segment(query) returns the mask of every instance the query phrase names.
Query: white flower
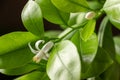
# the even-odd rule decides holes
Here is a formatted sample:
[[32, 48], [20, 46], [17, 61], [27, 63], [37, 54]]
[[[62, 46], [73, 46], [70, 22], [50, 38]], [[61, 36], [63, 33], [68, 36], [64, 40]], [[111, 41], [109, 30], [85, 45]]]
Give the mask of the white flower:
[[49, 50], [53, 47], [54, 43], [51, 41], [47, 42], [40, 50], [39, 46], [40, 44], [46, 42], [43, 40], [38, 40], [35, 44], [35, 46], [36, 50], [31, 47], [30, 43], [28, 43], [28, 45], [32, 53], [37, 54], [33, 57], [33, 61], [36, 61], [34, 62], [39, 63], [41, 59], [46, 59], [47, 60], [49, 56], [48, 51], [49, 53]]

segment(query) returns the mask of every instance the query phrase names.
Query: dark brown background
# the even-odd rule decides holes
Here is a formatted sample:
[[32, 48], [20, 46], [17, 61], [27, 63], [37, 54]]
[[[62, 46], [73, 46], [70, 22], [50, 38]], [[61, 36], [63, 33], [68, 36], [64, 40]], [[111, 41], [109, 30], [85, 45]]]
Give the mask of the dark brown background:
[[[23, 26], [21, 19], [21, 12], [24, 6], [28, 0], [1, 0], [0, 3], [0, 35], [2, 35], [9, 32], [22, 30], [26, 30]], [[58, 29], [60, 28], [56, 25], [51, 24], [44, 20], [45, 26], [45, 28], [46, 30], [51, 29]]]

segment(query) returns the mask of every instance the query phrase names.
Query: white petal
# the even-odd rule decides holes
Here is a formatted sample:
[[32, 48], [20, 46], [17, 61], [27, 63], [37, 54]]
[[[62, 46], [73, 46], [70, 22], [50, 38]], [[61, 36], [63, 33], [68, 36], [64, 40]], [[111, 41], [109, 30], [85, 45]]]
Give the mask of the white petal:
[[44, 52], [44, 53], [48, 53], [48, 52], [54, 45], [55, 44], [51, 41], [48, 42], [43, 46], [41, 50], [45, 51]]
[[37, 54], [37, 50], [33, 49], [31, 45], [30, 46], [30, 42], [29, 41], [28, 45], [32, 53]]
[[33, 61], [36, 61], [34, 62], [39, 63], [41, 60], [45, 55], [43, 51], [41, 50], [42, 51], [38, 51], [40, 52], [33, 57]]
[[38, 50], [40, 50], [39, 46], [40, 44], [46, 42], [43, 40], [38, 40], [35, 44], [35, 48]]

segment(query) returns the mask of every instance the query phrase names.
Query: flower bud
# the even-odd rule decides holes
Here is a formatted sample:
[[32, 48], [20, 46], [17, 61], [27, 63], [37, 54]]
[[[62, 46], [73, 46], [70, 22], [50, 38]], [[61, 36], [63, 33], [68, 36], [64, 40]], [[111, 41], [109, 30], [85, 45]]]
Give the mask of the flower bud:
[[94, 18], [96, 14], [96, 13], [92, 11], [87, 13], [86, 12], [85, 18], [89, 20]]

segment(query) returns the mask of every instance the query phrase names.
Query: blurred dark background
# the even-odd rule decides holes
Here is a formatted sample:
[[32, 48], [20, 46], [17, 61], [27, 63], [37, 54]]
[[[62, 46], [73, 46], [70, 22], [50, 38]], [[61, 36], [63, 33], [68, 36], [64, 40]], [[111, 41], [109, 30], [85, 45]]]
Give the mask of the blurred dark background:
[[27, 1], [28, 0], [1, 0], [0, 5], [0, 35], [2, 35], [9, 32], [19, 30], [25, 30], [25, 28], [24, 28], [22, 23], [21, 20], [21, 12], [23, 7]]
[[[21, 19], [20, 15], [21, 17], [21, 12], [23, 7], [27, 1], [28, 0], [1, 0], [0, 3], [0, 35], [1, 35], [14, 31], [18, 31], [22, 30], [22, 31], [26, 30], [23, 26], [22, 21], [21, 23]], [[0, 73], [0, 80], [13, 80], [14, 77], [17, 77], [15, 76], [7, 76]]]
[[[24, 6], [28, 0], [1, 0], [0, 3], [0, 35], [1, 35], [14, 31], [24, 31], [26, 30], [23, 25], [21, 19], [21, 12]], [[45, 20], [44, 19], [45, 30], [56, 29], [61, 29], [56, 25], [54, 25], [50, 23]], [[17, 77], [15, 76], [8, 76], [1, 74], [0, 75], [0, 80], [12, 80], [13, 77]], [[115, 28], [113, 28], [113, 32], [115, 36], [116, 35], [120, 34], [120, 31]], [[99, 22], [98, 20], [97, 25], [99, 25], [100, 21]]]
[[[23, 25], [21, 19], [21, 12], [24, 6], [28, 0], [1, 0], [0, 3], [0, 35], [2, 35], [6, 33], [8, 33], [14, 31], [21, 31], [22, 29], [22, 31], [26, 30]], [[56, 25], [54, 25], [49, 23], [45, 20], [44, 19], [45, 26], [45, 30], [54, 29], [61, 29]]]

